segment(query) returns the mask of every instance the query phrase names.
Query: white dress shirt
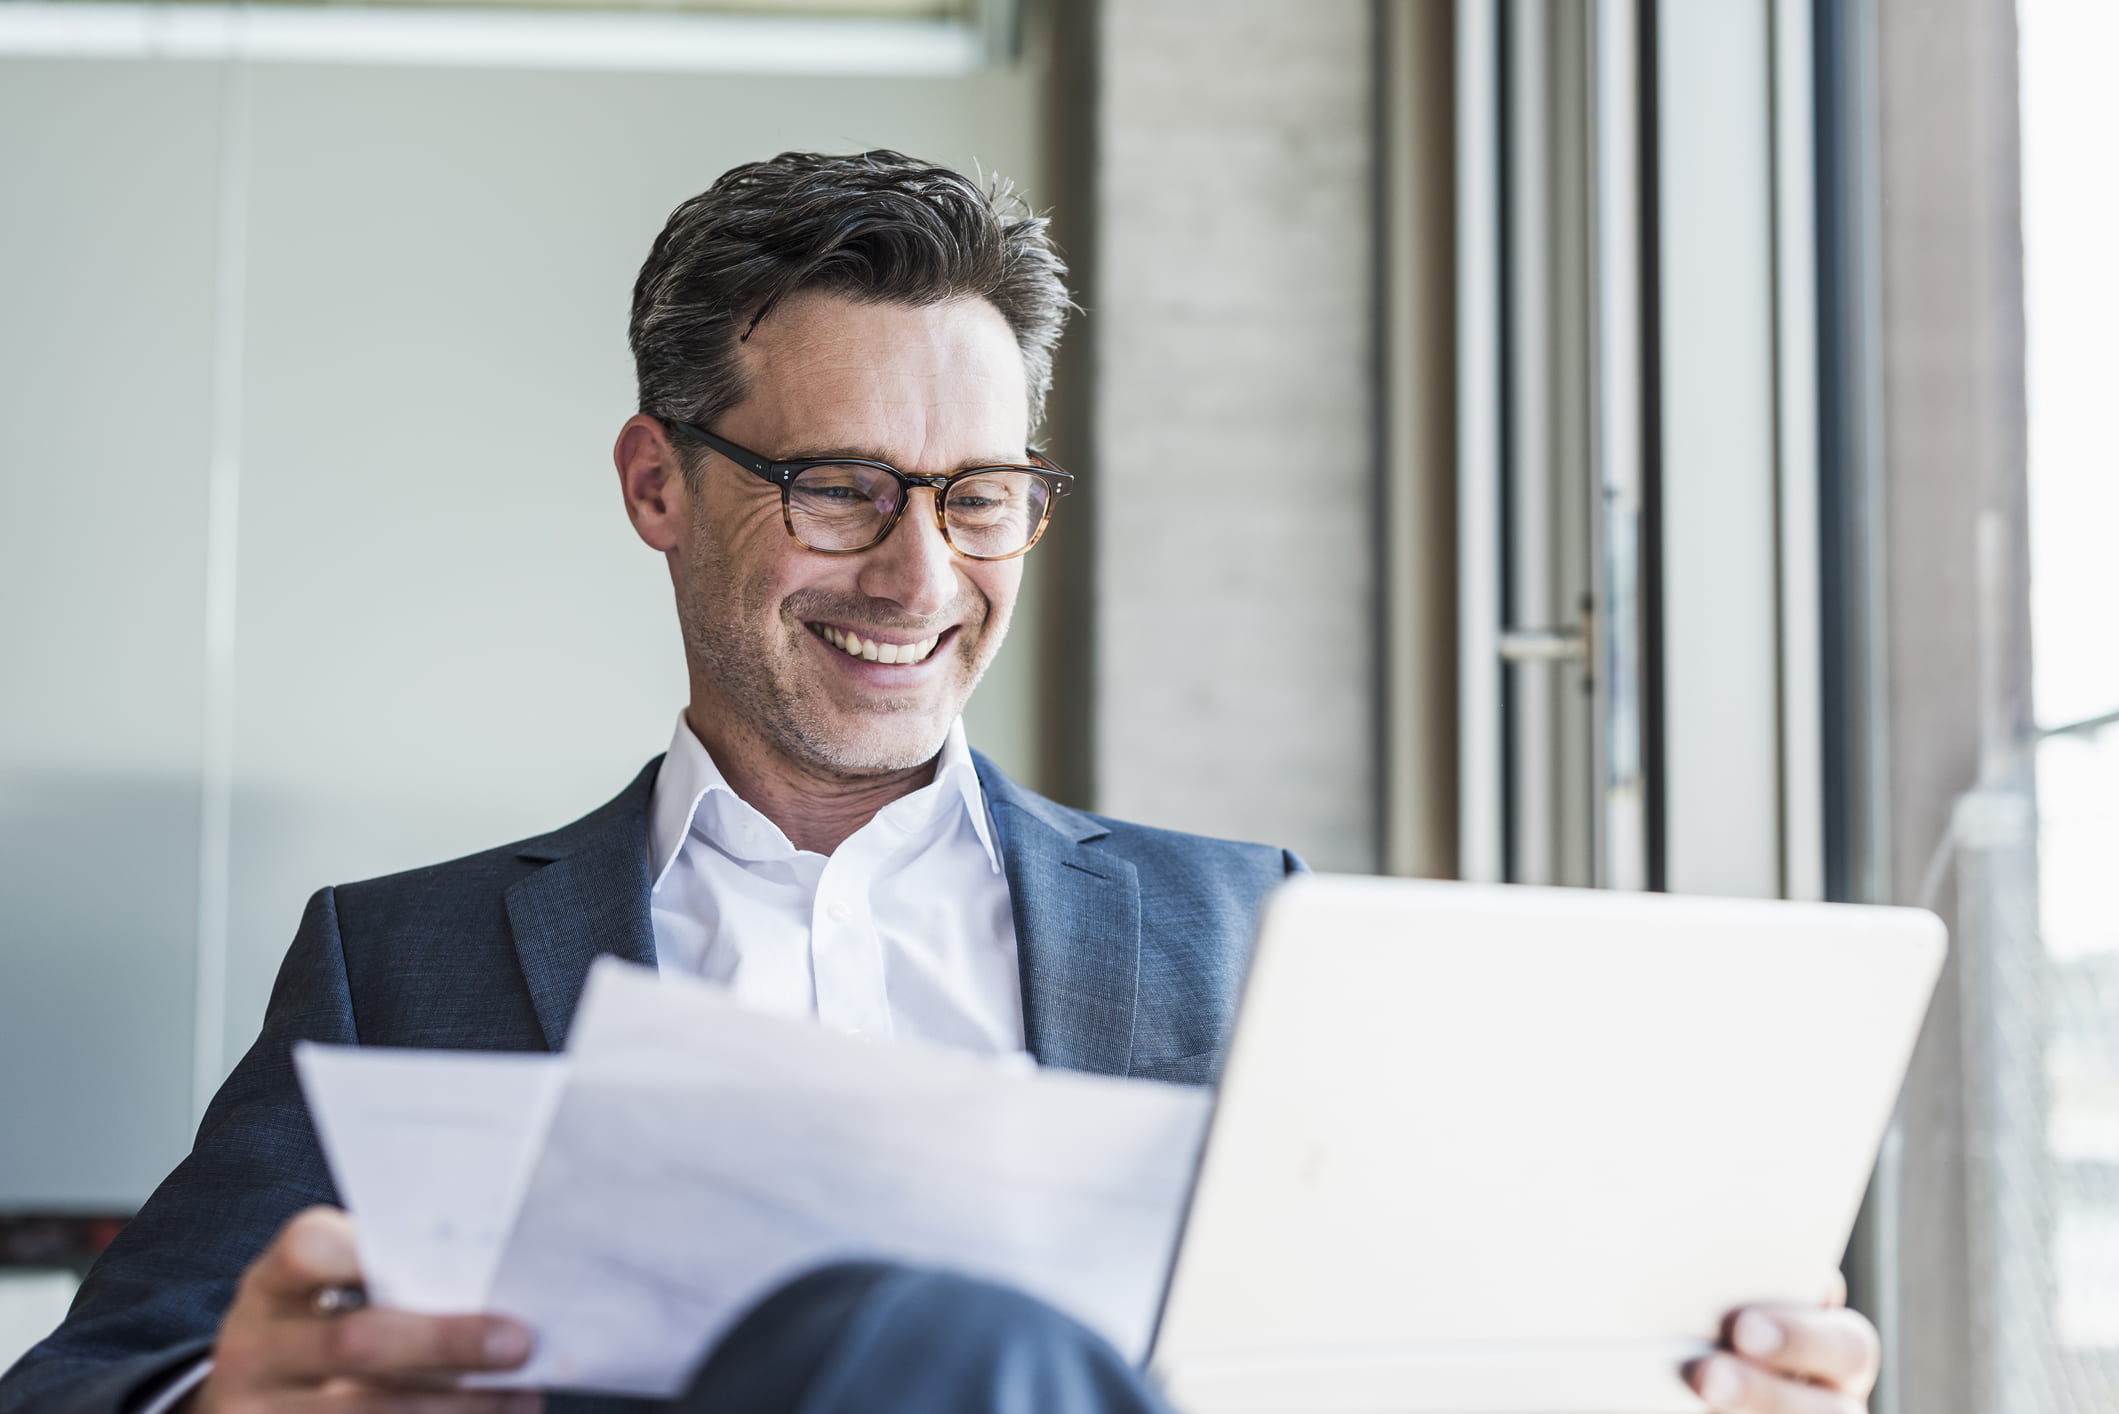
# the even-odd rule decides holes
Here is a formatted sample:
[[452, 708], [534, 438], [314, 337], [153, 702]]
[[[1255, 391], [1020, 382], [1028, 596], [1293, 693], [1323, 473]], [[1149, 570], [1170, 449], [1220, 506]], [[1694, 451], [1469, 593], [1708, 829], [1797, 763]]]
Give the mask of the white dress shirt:
[[840, 1031], [873, 1038], [913, 1040], [989, 1054], [1022, 1053], [1024, 1028], [1010, 896], [991, 822], [961, 724], [953, 724], [937, 759], [933, 782], [888, 804], [828, 856], [796, 849], [771, 820], [737, 796], [680, 713], [670, 748], [656, 778], [650, 816], [653, 932], [661, 969], [700, 976], [727, 986], [740, 1004], [781, 1015], [814, 1018]]
[[[888, 804], [828, 856], [797, 850], [768, 818], [738, 797], [680, 713], [668, 754], [658, 772], [650, 807], [653, 933], [660, 969], [695, 974], [728, 986], [738, 1002], [762, 1011], [812, 1018], [855, 1035], [923, 1041], [993, 1055], [1025, 1051], [1016, 938], [1000, 854], [961, 723], [951, 725], [930, 784]], [[157, 1391], [138, 1414], [164, 1414], [205, 1379], [213, 1364], [206, 1358]]]

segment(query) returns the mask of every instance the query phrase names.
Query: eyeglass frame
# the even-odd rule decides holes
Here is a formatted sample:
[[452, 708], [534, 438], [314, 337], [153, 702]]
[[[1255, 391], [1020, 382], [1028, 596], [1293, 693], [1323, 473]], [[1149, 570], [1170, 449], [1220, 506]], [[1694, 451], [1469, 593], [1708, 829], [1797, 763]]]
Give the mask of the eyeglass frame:
[[[1033, 448], [1027, 450], [1039, 465], [1000, 463], [968, 467], [946, 475], [928, 476], [909, 474], [877, 459], [843, 456], [774, 460], [736, 444], [695, 424], [676, 419], [664, 419], [666, 427], [678, 430], [780, 490], [783, 525], [792, 539], [805, 550], [826, 555], [861, 554], [883, 543], [896, 529], [910, 503], [910, 490], [922, 486], [934, 491], [936, 526], [952, 552], [972, 561], [996, 563], [1019, 557], [1034, 547], [1050, 523], [1055, 502], [1070, 492], [1074, 477]], [[834, 550], [816, 547], [803, 540], [793, 524], [791, 503], [792, 485], [801, 473], [815, 466], [858, 465], [884, 472], [900, 483], [901, 497], [876, 537], [862, 546]], [[1049, 494], [1040, 519], [1023, 546], [1006, 554], [990, 556], [971, 554], [955, 544], [946, 521], [946, 500], [949, 487], [971, 476], [1003, 471], [1031, 474], [1045, 483]]]

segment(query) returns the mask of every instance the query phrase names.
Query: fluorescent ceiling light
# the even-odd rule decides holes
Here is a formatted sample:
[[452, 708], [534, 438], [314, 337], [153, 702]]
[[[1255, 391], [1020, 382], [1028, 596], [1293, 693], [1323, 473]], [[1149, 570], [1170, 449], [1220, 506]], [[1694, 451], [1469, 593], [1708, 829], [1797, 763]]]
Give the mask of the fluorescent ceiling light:
[[987, 37], [980, 25], [944, 20], [671, 12], [667, 10], [446, 8], [417, 5], [233, 5], [63, 0], [0, 0], [0, 55], [82, 58], [241, 61], [498, 68], [798, 74], [942, 75], [972, 72], [988, 61]]

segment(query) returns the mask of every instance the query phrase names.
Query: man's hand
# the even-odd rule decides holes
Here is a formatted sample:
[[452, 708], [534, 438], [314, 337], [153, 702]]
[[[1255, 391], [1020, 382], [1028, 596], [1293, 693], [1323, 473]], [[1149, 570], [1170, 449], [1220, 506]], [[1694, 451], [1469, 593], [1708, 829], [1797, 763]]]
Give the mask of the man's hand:
[[1723, 1345], [1730, 1353], [1718, 1353], [1698, 1362], [1688, 1373], [1691, 1385], [1712, 1408], [1725, 1414], [1862, 1414], [1881, 1366], [1879, 1337], [1873, 1325], [1859, 1313], [1846, 1309], [1844, 1278], [1823, 1307], [1755, 1306], [1736, 1311], [1725, 1325]]
[[521, 1325], [489, 1315], [435, 1316], [368, 1308], [345, 1314], [319, 1314], [316, 1298], [326, 1288], [356, 1285], [360, 1279], [352, 1222], [341, 1210], [318, 1206], [295, 1216], [246, 1272], [216, 1340], [211, 1373], [182, 1408], [200, 1414], [249, 1414], [253, 1411], [402, 1411], [406, 1414], [533, 1414], [542, 1407], [541, 1395], [523, 1391], [459, 1390], [450, 1387], [459, 1374], [519, 1367], [530, 1355], [531, 1337]]

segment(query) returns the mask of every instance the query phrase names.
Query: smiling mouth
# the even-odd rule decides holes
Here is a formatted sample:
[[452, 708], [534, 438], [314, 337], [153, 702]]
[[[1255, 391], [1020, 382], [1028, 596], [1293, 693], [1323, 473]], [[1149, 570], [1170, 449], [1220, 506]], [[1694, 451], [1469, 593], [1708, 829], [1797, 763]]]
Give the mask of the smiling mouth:
[[808, 625], [819, 638], [850, 657], [871, 663], [901, 665], [921, 663], [930, 657], [946, 633], [908, 644], [891, 644], [863, 638], [856, 634], [827, 625], [813, 623]]

